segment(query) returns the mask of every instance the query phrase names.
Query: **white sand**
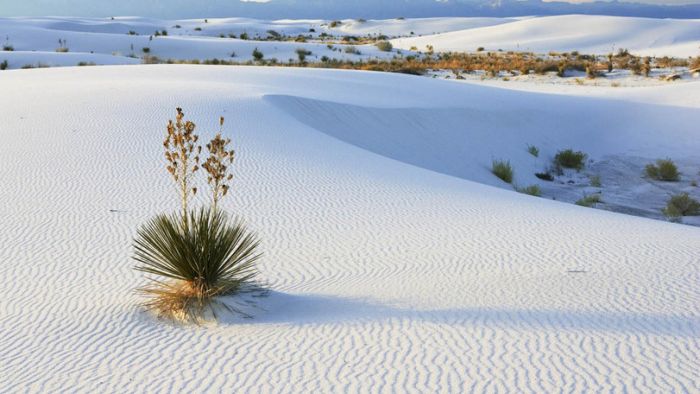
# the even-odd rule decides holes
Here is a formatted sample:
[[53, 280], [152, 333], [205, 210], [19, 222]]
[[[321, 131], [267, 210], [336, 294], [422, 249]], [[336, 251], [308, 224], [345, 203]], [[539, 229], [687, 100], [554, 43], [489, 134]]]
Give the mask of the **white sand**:
[[582, 53], [605, 54], [626, 48], [636, 55], [647, 56], [669, 56], [684, 57], [700, 55], [700, 20], [681, 20], [585, 15], [564, 15], [523, 19], [500, 25], [465, 29], [461, 31], [453, 31], [442, 34], [411, 38], [403, 38], [391, 41], [396, 47], [408, 49], [414, 46], [421, 50], [425, 50], [427, 45], [432, 45], [435, 51], [476, 51], [480, 46], [489, 51], [503, 50], [526, 51], [545, 53], [552, 51], [578, 51]]
[[[535, 93], [389, 74], [322, 70], [160, 65], [0, 71], [0, 156], [3, 164], [0, 173], [0, 391], [141, 392], [336, 392], [340, 391], [405, 392], [696, 392], [700, 390], [700, 259], [700, 229], [539, 199], [466, 180], [497, 184], [488, 172], [491, 155], [511, 157], [518, 166], [528, 166], [522, 144], [537, 139], [545, 150], [567, 145], [584, 148], [596, 158], [604, 154], [692, 155], [697, 154], [700, 84], [691, 82], [658, 90], [618, 90], [588, 95]], [[138, 307], [139, 297], [131, 291], [144, 281], [132, 268], [130, 243], [137, 227], [156, 213], [177, 209], [177, 197], [163, 165], [161, 146], [165, 123], [181, 105], [206, 139], [215, 133], [219, 115], [227, 117], [226, 130], [239, 154], [233, 192], [224, 207], [244, 216], [265, 242], [260, 274], [273, 290], [251, 321], [231, 318], [211, 327], [179, 327], [157, 321]]]

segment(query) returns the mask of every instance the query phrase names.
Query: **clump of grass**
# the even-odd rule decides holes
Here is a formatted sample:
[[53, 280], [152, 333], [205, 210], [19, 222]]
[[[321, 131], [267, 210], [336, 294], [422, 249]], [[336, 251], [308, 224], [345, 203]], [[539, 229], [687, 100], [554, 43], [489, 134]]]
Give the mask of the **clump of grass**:
[[375, 44], [375, 46], [381, 51], [388, 52], [392, 51], [393, 47], [393, 45], [388, 41], [380, 41]]
[[687, 193], [681, 193], [671, 197], [666, 206], [662, 211], [664, 215], [670, 218], [679, 218], [683, 216], [696, 216], [700, 215], [700, 202], [693, 198]]
[[583, 169], [585, 166], [585, 162], [587, 155], [580, 151], [574, 151], [571, 149], [567, 149], [558, 152], [554, 158], [554, 162], [559, 166], [565, 168], [570, 168], [578, 170], [576, 171]]
[[540, 187], [537, 185], [532, 185], [522, 188], [517, 188], [516, 190], [521, 193], [539, 197], [542, 195]]
[[600, 188], [602, 185], [600, 176], [596, 175], [594, 175], [589, 177], [591, 186]]
[[492, 173], [502, 180], [507, 183], [512, 183], [513, 179], [513, 170], [511, 165], [509, 161], [497, 160], [492, 161]]
[[680, 180], [680, 174], [674, 162], [670, 159], [661, 159], [656, 161], [656, 164], [648, 164], [645, 168], [645, 173], [649, 178], [664, 181], [676, 182]]
[[216, 318], [216, 308], [219, 307], [248, 316], [245, 312], [226, 303], [218, 301], [216, 297], [239, 293], [253, 289], [253, 281], [256, 275], [255, 263], [262, 256], [256, 251], [259, 243], [255, 235], [247, 230], [242, 222], [231, 220], [224, 212], [207, 209], [202, 209], [188, 214], [185, 220], [179, 215], [159, 215], [147, 223], [139, 230], [134, 242], [134, 258], [137, 262], [136, 270], [166, 279], [151, 279], [151, 283], [138, 290], [148, 298], [144, 306], [153, 310], [160, 316], [188, 321], [197, 322], [211, 312]]
[[602, 202], [601, 195], [602, 194], [592, 194], [588, 195], [583, 195], [585, 196], [574, 203], [577, 205], [587, 207], [592, 207], [596, 205], [597, 204]]
[[539, 155], [539, 148], [533, 145], [528, 145], [527, 151], [533, 156], [536, 157], [540, 156]]

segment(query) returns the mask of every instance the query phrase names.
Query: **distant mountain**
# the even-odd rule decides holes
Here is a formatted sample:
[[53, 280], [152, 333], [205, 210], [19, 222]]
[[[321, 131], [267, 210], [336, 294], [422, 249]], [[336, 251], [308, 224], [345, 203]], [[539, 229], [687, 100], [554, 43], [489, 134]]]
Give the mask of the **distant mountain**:
[[494, 16], [498, 17], [532, 15], [591, 14], [601, 15], [696, 19], [700, 17], [700, 4], [688, 5], [656, 5], [613, 1], [588, 3], [544, 2], [540, 0], [268, 0], [196, 0], [122, 0], [118, 2], [97, 2], [90, 0], [69, 0], [59, 1], [40, 0], [33, 2], [11, 2], [0, 0], [0, 15], [68, 15], [91, 16], [135, 15], [165, 18], [194, 18], [240, 16], [267, 19], [296, 18], [315, 18], [332, 19], [351, 18], [382, 19], [400, 17], [475, 16]]

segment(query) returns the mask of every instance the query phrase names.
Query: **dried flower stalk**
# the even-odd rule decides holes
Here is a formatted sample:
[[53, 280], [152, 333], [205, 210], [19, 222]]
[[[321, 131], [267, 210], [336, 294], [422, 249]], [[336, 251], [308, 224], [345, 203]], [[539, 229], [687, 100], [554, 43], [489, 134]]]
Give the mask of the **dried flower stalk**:
[[211, 188], [212, 192], [212, 206], [214, 211], [216, 211], [218, 202], [222, 197], [226, 196], [230, 187], [229, 183], [232, 179], [233, 175], [229, 173], [229, 166], [233, 163], [235, 156], [235, 151], [232, 149], [227, 151], [227, 147], [231, 140], [222, 138], [224, 118], [220, 116], [220, 131], [206, 146], [209, 152], [209, 156], [202, 166], [208, 173], [207, 181]]
[[199, 170], [199, 155], [201, 152], [201, 146], [197, 145], [198, 137], [194, 132], [196, 126], [193, 122], [184, 120], [184, 114], [179, 106], [177, 109], [176, 121], [169, 120], [167, 127], [168, 134], [163, 143], [165, 150], [165, 156], [168, 163], [167, 170], [171, 175], [179, 187], [182, 209], [182, 213], [183, 221], [187, 222], [188, 202], [190, 193], [194, 195], [197, 191], [197, 187], [191, 187], [191, 179], [195, 173]]

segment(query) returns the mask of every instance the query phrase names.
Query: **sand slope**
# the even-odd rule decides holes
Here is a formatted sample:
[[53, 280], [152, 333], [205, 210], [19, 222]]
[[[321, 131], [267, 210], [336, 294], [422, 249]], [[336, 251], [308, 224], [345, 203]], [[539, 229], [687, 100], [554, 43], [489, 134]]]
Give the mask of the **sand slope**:
[[[133, 66], [10, 71], [0, 74], [0, 134], [3, 169], [0, 173], [0, 278], [0, 391], [160, 392], [193, 391], [335, 392], [339, 391], [482, 392], [699, 391], [700, 229], [537, 199], [463, 179], [489, 170], [475, 169], [462, 177], [396, 156], [331, 134], [333, 124], [346, 131], [353, 116], [388, 116], [401, 122], [383, 133], [401, 133], [407, 123], [437, 121], [430, 112], [466, 114], [499, 102], [511, 111], [552, 100], [550, 96], [389, 74], [311, 70], [194, 66]], [[131, 291], [144, 280], [131, 269], [130, 243], [138, 225], [156, 213], [175, 209], [178, 200], [164, 169], [160, 147], [165, 123], [178, 105], [197, 123], [204, 139], [213, 135], [223, 114], [239, 155], [234, 192], [225, 207], [244, 216], [265, 241], [261, 275], [273, 290], [251, 320], [228, 319], [213, 327], [179, 327], [157, 322], [138, 307], [139, 298]], [[561, 106], [584, 105], [594, 111], [613, 104], [607, 98], [562, 96], [559, 107], [540, 108], [552, 121], [542, 135], [560, 132], [561, 141], [579, 142], [578, 129], [559, 128]], [[697, 119], [686, 107], [660, 104], [664, 95], [645, 92], [646, 112]], [[405, 151], [431, 149], [429, 142], [409, 136], [391, 141]], [[619, 149], [651, 149], [649, 131], [640, 127], [639, 139]], [[628, 126], [632, 93], [615, 98]], [[339, 118], [308, 119], [329, 108]], [[694, 95], [700, 85], [687, 83], [682, 87]], [[495, 126], [514, 120], [494, 115]], [[690, 126], [676, 133], [698, 133]]]

